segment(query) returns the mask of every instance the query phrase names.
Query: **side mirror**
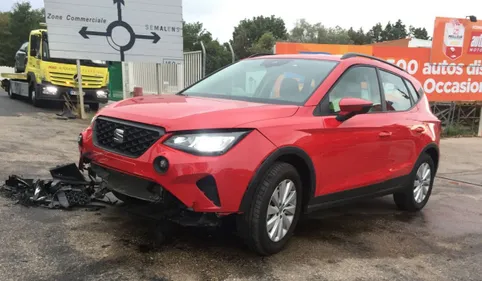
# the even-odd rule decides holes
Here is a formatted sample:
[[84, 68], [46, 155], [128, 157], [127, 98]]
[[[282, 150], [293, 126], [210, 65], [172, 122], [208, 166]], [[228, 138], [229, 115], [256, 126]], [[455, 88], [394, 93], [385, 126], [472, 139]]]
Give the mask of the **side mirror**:
[[373, 104], [372, 102], [367, 100], [356, 98], [344, 98], [340, 100], [339, 105], [340, 111], [335, 119], [341, 122], [345, 121], [351, 118], [356, 115], [360, 114], [364, 114], [368, 112], [372, 108]]

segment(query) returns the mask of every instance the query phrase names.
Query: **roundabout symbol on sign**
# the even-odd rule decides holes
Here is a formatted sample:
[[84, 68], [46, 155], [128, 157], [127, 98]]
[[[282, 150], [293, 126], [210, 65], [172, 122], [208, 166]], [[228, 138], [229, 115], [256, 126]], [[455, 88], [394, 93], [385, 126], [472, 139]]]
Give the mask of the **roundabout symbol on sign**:
[[[89, 39], [89, 35], [92, 36], [102, 36], [106, 37], [110, 46], [114, 49], [120, 52], [121, 61], [124, 61], [125, 57], [125, 52], [129, 50], [134, 46], [136, 39], [152, 40], [154, 44], [158, 42], [161, 38], [157, 33], [151, 31], [151, 35], [140, 35], [135, 33], [133, 29], [129, 24], [122, 20], [122, 5], [126, 6], [124, 0], [112, 0], [117, 5], [118, 19], [110, 23], [105, 31], [89, 31], [87, 26], [82, 27], [79, 33], [84, 39]], [[123, 33], [128, 35], [123, 38], [119, 35]]]

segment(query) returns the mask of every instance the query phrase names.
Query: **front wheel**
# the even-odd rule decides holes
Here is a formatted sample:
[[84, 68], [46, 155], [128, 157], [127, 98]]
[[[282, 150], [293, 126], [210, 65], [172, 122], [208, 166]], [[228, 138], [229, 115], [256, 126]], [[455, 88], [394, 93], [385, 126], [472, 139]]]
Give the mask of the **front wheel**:
[[35, 107], [39, 107], [40, 105], [40, 101], [38, 99], [35, 84], [32, 84], [29, 88], [29, 97], [31, 104]]
[[428, 154], [424, 153], [420, 157], [415, 166], [410, 176], [410, 179], [403, 191], [394, 194], [394, 200], [398, 208], [405, 211], [415, 212], [424, 208], [430, 197], [432, 190], [435, 174], [435, 166], [433, 160]]
[[261, 255], [270, 255], [280, 252], [285, 246], [292, 235], [301, 214], [302, 196], [302, 186], [300, 177], [297, 171], [292, 165], [281, 162], [277, 162], [270, 168], [257, 188], [252, 202], [249, 211], [238, 217], [237, 229], [250, 248]]

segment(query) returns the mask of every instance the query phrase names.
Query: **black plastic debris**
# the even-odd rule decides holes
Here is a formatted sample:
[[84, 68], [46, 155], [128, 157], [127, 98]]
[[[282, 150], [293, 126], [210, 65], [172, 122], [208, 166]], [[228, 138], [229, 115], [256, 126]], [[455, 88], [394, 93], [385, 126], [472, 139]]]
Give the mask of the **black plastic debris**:
[[102, 203], [115, 204], [120, 200], [113, 200], [114, 197], [106, 187], [104, 181], [100, 180], [98, 181], [90, 175], [88, 181], [75, 164], [71, 163], [66, 165], [58, 166], [50, 170], [52, 178], [48, 180], [36, 179], [25, 179], [15, 175], [9, 176], [4, 185], [0, 187], [0, 195], [13, 199], [18, 203], [27, 206], [40, 206], [54, 209], [55, 208], [92, 207], [103, 207]]

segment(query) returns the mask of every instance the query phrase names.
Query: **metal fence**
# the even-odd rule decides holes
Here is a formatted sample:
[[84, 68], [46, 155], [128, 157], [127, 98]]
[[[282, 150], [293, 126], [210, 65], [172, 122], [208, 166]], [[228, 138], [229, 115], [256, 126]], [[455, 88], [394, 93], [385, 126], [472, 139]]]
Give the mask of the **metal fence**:
[[142, 87], [144, 94], [152, 94], [175, 93], [187, 87], [200, 80], [203, 76], [203, 68], [202, 51], [197, 51], [193, 52], [184, 52], [184, 62], [181, 64], [166, 64], [144, 63], [128, 63], [127, 80], [127, 86], [131, 89], [134, 87]]

